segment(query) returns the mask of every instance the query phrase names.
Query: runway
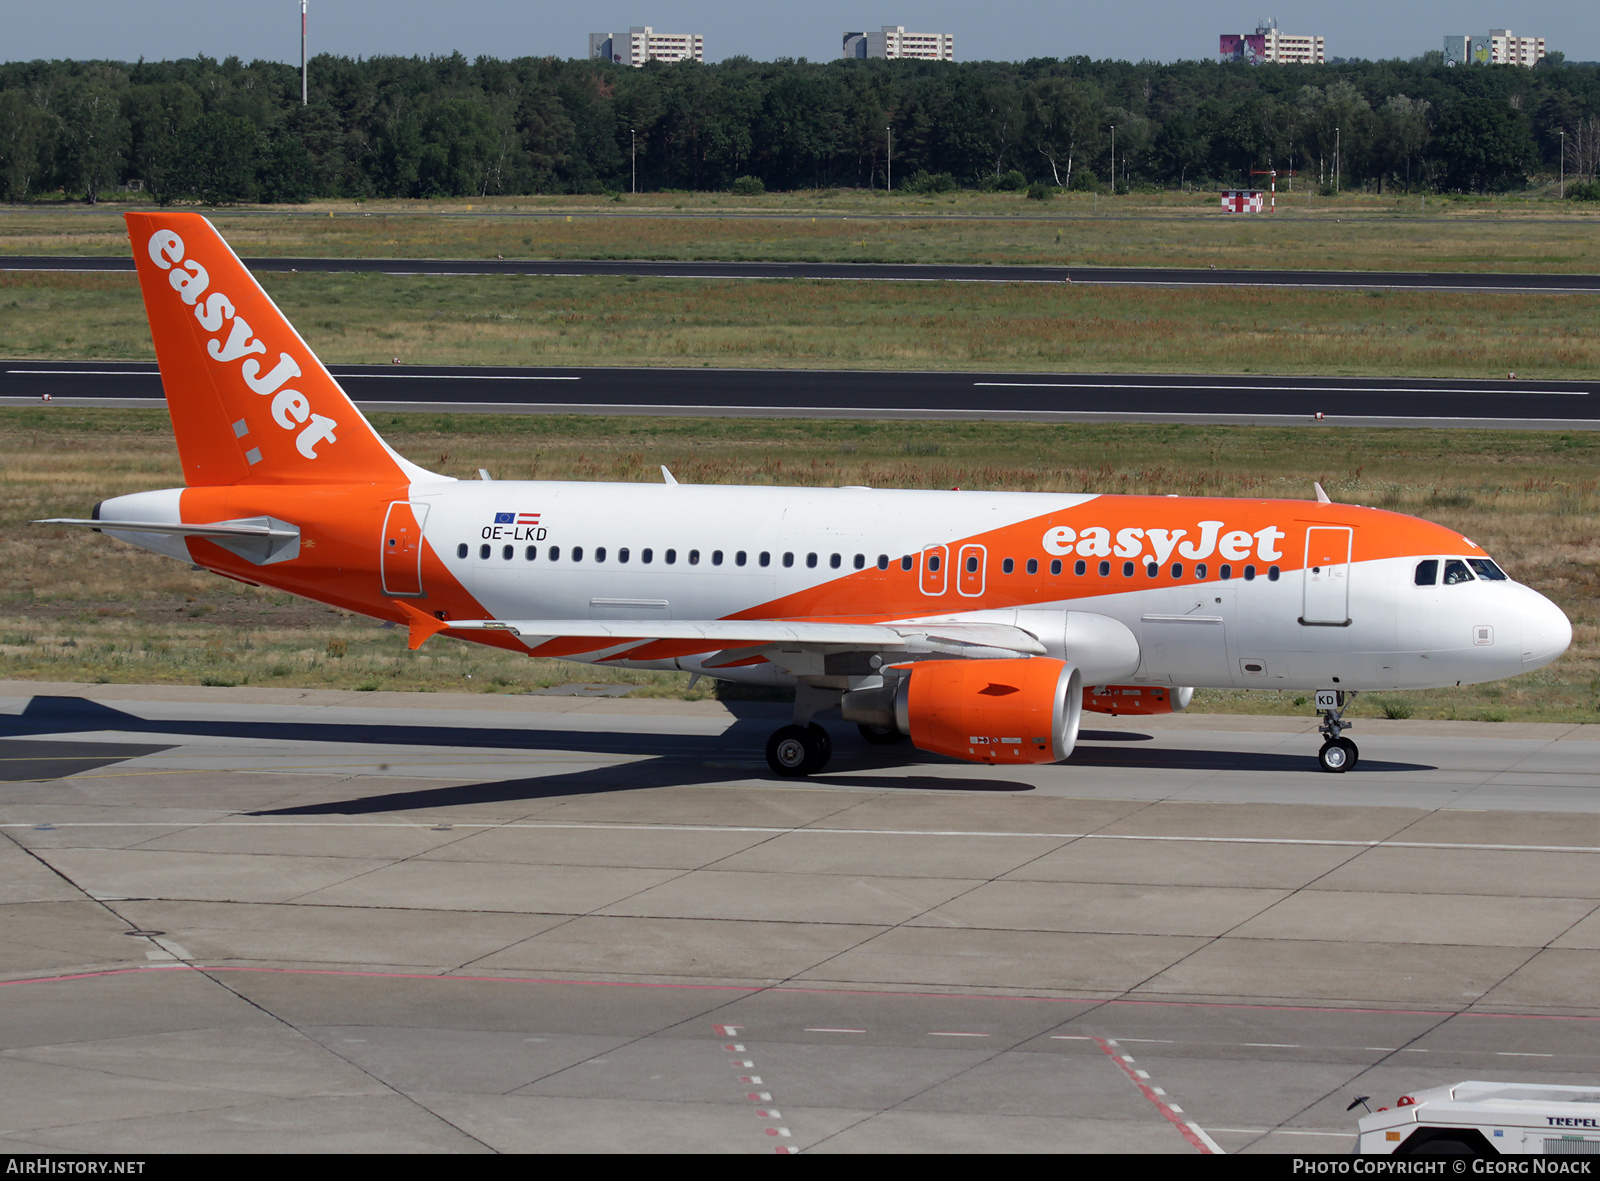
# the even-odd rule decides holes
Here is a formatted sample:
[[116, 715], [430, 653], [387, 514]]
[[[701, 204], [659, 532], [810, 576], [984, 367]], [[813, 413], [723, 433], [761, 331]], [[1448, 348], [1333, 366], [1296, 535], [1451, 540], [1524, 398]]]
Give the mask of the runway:
[[1600, 726], [1360, 721], [1361, 769], [1343, 777], [1314, 772], [1312, 719], [1091, 719], [1080, 752], [1063, 767], [983, 768], [866, 744], [834, 722], [835, 763], [804, 783], [769, 779], [759, 749], [783, 707], [654, 700], [0, 683], [0, 1060], [0, 1145], [10, 1152], [299, 1151], [1002, 1151], [1233, 1152], [1349, 1151], [1356, 1093], [1390, 1105], [1400, 1093], [1467, 1078], [1588, 1083], [1600, 1069]]
[[[1146, 421], [1302, 424], [1316, 419], [1348, 425], [1593, 429], [1600, 420], [1600, 383], [1421, 379], [803, 370], [437, 367], [395, 365], [329, 367], [353, 399], [367, 410], [760, 417], [933, 418], [1059, 422]], [[6, 362], [0, 370], [0, 405], [38, 404], [47, 393], [55, 403], [96, 406], [163, 406], [159, 370], [150, 362]]]
[[[383, 259], [256, 257], [242, 260], [252, 271], [440, 275], [617, 276], [710, 279], [764, 279], [923, 282], [1060, 283], [1175, 286], [1257, 286], [1338, 289], [1444, 290], [1470, 292], [1592, 293], [1600, 290], [1600, 275], [1564, 274], [1179, 268], [810, 262], [806, 261], [697, 261], [540, 259]], [[0, 271], [133, 272], [133, 260], [127, 256], [0, 256]]]

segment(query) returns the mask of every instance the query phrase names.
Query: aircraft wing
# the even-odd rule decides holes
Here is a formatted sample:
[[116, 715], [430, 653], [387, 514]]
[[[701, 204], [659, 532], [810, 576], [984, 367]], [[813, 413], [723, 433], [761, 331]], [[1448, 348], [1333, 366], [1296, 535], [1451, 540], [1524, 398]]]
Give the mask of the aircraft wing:
[[504, 630], [517, 636], [539, 655], [577, 655], [617, 649], [612, 658], [659, 659], [732, 649], [747, 650], [728, 654], [734, 660], [746, 658], [754, 648], [874, 651], [886, 654], [939, 654], [962, 657], [1002, 658], [1041, 655], [1047, 651], [1037, 638], [1021, 628], [1003, 624], [899, 622], [868, 624], [783, 620], [552, 620], [454, 620], [442, 625], [450, 630]]

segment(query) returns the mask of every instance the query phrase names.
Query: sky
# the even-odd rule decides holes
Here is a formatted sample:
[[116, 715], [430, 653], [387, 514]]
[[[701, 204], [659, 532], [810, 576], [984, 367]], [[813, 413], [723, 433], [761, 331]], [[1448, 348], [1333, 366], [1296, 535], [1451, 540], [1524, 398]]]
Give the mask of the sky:
[[[633, 25], [648, 25], [660, 32], [702, 33], [708, 62], [728, 57], [829, 59], [839, 56], [842, 34], [895, 24], [917, 32], [954, 33], [957, 60], [1007, 60], [1084, 55], [1094, 58], [1167, 61], [1213, 57], [1221, 33], [1251, 32], [1263, 17], [1275, 16], [1283, 33], [1324, 35], [1329, 57], [1410, 58], [1441, 47], [1443, 36], [1509, 26], [1519, 35], [1541, 36], [1570, 60], [1600, 61], [1600, 6], [1592, 0], [1429, 0], [1346, 0], [1340, 5], [1294, 0], [1254, 8], [1209, 0], [994, 0], [976, 6], [969, 0], [812, 0], [800, 5], [759, 0], [596, 0], [580, 5], [534, 0], [474, 0], [470, 4], [417, 0], [309, 0], [310, 51], [350, 56], [464, 54], [470, 57], [586, 56], [590, 32], [625, 32]], [[162, 60], [200, 55], [299, 62], [299, 0], [47, 0], [28, 4], [10, 0], [5, 4], [0, 60], [69, 59]]]

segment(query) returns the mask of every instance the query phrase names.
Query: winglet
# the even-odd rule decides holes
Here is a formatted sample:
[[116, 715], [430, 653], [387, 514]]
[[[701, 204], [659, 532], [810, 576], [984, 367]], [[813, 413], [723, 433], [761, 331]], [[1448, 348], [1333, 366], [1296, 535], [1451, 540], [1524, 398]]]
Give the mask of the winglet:
[[674, 477], [666, 465], [661, 465], [660, 469], [663, 475], [665, 483], [669, 485], [677, 485], [678, 481]]
[[1318, 503], [1329, 504], [1331, 500], [1319, 482], [1314, 481], [1313, 484], [1315, 490]]
[[439, 632], [447, 629], [451, 626], [449, 622], [438, 618], [421, 610], [412, 604], [403, 600], [392, 600], [403, 612], [409, 627], [408, 645], [411, 650], [416, 650], [428, 639]]

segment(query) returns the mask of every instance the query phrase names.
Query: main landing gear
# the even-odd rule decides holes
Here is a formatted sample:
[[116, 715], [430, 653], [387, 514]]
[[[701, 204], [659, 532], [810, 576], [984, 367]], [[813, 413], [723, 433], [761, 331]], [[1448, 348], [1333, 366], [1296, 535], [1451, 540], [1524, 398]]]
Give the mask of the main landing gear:
[[821, 771], [832, 757], [832, 740], [821, 726], [813, 722], [807, 725], [792, 724], [779, 729], [770, 736], [766, 745], [766, 757], [772, 772], [783, 777], [800, 777]]
[[1317, 756], [1321, 770], [1332, 773], [1342, 773], [1353, 769], [1359, 761], [1359, 749], [1352, 740], [1342, 735], [1342, 731], [1351, 727], [1352, 723], [1342, 720], [1342, 715], [1355, 698], [1356, 691], [1319, 690], [1316, 694], [1316, 706], [1323, 719], [1319, 729], [1325, 740]]

